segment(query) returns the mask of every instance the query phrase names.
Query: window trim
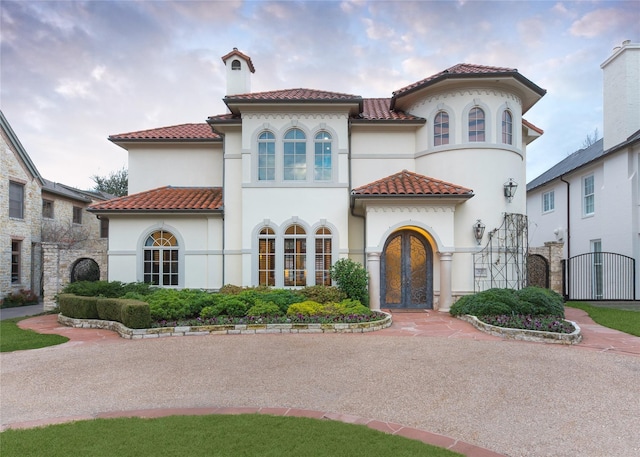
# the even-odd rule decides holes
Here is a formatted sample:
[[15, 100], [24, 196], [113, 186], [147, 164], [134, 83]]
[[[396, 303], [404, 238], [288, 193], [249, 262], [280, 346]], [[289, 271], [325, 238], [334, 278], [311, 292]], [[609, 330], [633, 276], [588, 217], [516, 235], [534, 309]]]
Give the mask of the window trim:
[[[582, 178], [582, 207], [583, 217], [589, 217], [595, 215], [595, 175], [592, 173]], [[592, 188], [590, 193], [587, 193], [587, 181], [591, 179], [591, 186]], [[589, 206], [591, 206], [591, 211], [588, 210]]]
[[[487, 114], [483, 108], [476, 105], [469, 109], [467, 116], [467, 141], [470, 143], [488, 143], [487, 132]], [[482, 124], [483, 128], [480, 130], [476, 129], [472, 130], [472, 121], [471, 116], [476, 110], [482, 113], [482, 118], [480, 119], [476, 118], [474, 121], [474, 125]], [[479, 140], [477, 139], [472, 140], [471, 137], [473, 131], [476, 137], [481, 133], [483, 139]]]
[[[278, 162], [277, 160], [276, 135], [272, 130], [264, 129], [258, 134], [257, 141], [257, 181], [262, 182], [272, 182], [276, 181], [277, 177]], [[268, 171], [272, 169], [273, 171], [273, 177], [269, 178], [267, 173], [267, 177], [264, 179], [261, 178], [261, 171], [262, 169], [260, 161], [263, 154], [261, 150], [262, 144], [268, 149], [263, 153], [267, 157], [272, 154], [273, 158], [273, 167], [265, 166], [264, 170]], [[271, 138], [260, 138], [264, 135], [269, 135]], [[267, 148], [270, 144], [272, 148]], [[268, 150], [272, 149], [272, 151]]]
[[[24, 219], [25, 211], [25, 184], [23, 183], [11, 180], [9, 182], [9, 203], [8, 207], [9, 213], [9, 218], [14, 219]], [[12, 197], [12, 189], [19, 189], [20, 193], [20, 197], [18, 201], [13, 194]], [[16, 212], [19, 208], [19, 215], [16, 214]], [[18, 208], [15, 206], [17, 205], [21, 206]]]
[[[513, 146], [514, 142], [513, 127], [513, 113], [508, 109], [502, 110], [501, 120], [502, 120], [501, 124], [502, 128], [501, 131], [501, 135], [502, 143]], [[505, 140], [505, 135], [508, 139], [508, 141]], [[507, 121], [506, 116], [510, 117]]]
[[[306, 132], [297, 126], [293, 126], [285, 131], [282, 142], [283, 146], [282, 159], [283, 182], [309, 182], [309, 168], [308, 164], [309, 156], [307, 152], [307, 145], [309, 138]], [[296, 177], [297, 165], [304, 164], [304, 172], [300, 178]], [[292, 158], [292, 166], [287, 166], [287, 158]], [[293, 138], [286, 138], [291, 134], [297, 135]], [[292, 146], [292, 151], [288, 152], [288, 146]], [[302, 139], [297, 137], [298, 133], [302, 135]], [[304, 159], [298, 163], [301, 156]], [[301, 145], [302, 151], [298, 150]]]
[[[542, 193], [542, 214], [550, 213], [555, 211], [555, 190], [552, 190]], [[545, 197], [549, 196], [549, 199], [545, 198]]]
[[[333, 137], [330, 132], [324, 129], [320, 129], [313, 135], [313, 178], [314, 182], [333, 182], [333, 172], [334, 168], [333, 163]], [[318, 146], [321, 146], [322, 150], [321, 158], [329, 157], [329, 167], [320, 166], [319, 168], [317, 164], [318, 155]], [[318, 170], [324, 171], [328, 171], [328, 179], [319, 179], [317, 176]], [[325, 150], [327, 144], [329, 148], [327, 155]], [[323, 134], [327, 136], [324, 138], [317, 138]]]
[[[54, 200], [47, 199], [43, 198], [42, 201], [42, 217], [45, 219], [55, 219], [54, 204]], [[44, 213], [47, 211], [48, 215]]]
[[[433, 146], [436, 147], [448, 145], [450, 144], [451, 136], [451, 117], [447, 111], [443, 109], [439, 109], [435, 114], [433, 118], [433, 127], [432, 131], [433, 137]], [[446, 134], [441, 132], [442, 133], [436, 133], [437, 128], [440, 127], [441, 130], [445, 124], [444, 122], [438, 122], [438, 117], [442, 115], [446, 117]], [[440, 142], [437, 142], [439, 138]], [[446, 139], [446, 141], [442, 140]]]
[[73, 224], [79, 225], [83, 225], [82, 224], [83, 214], [82, 216], [83, 209], [82, 207], [74, 206], [72, 208], [72, 220]]
[[12, 285], [21, 284], [22, 280], [22, 240], [18, 239], [11, 239], [11, 262], [10, 266], [11, 270], [10, 281]]
[[136, 250], [137, 262], [137, 277], [139, 282], [144, 282], [144, 255], [145, 243], [152, 234], [160, 230], [171, 233], [177, 241], [178, 251], [178, 286], [161, 286], [159, 287], [172, 288], [179, 288], [184, 287], [185, 279], [185, 242], [180, 232], [176, 227], [159, 223], [149, 227], [141, 232], [137, 243], [138, 249]]

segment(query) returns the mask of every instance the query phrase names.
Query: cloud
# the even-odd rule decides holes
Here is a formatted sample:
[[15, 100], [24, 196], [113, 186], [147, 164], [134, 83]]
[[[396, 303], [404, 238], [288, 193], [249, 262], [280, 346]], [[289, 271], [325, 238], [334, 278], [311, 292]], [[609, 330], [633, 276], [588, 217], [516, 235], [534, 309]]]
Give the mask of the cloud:
[[614, 30], [620, 27], [628, 21], [629, 17], [627, 13], [621, 10], [611, 8], [609, 9], [600, 9], [589, 12], [572, 24], [570, 28], [570, 32], [573, 36], [590, 38], [594, 38], [602, 35], [609, 31]]
[[386, 39], [390, 38], [394, 36], [394, 30], [390, 27], [383, 23], [374, 21], [373, 19], [367, 18], [363, 18], [362, 20], [365, 25], [366, 34], [368, 38], [375, 40], [379, 40]]
[[75, 81], [67, 79], [63, 79], [56, 87], [54, 91], [66, 97], [71, 98], [87, 98], [90, 92], [89, 90], [90, 86], [89, 82], [85, 81]]

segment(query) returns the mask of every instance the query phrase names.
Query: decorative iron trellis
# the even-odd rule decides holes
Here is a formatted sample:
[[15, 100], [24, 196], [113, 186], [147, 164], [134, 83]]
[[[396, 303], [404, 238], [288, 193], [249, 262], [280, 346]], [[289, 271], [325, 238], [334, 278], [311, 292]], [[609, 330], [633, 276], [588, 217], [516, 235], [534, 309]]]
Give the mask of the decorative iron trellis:
[[478, 292], [493, 288], [501, 288], [520, 289], [526, 286], [527, 276], [528, 229], [527, 216], [523, 214], [504, 213], [502, 226], [489, 232], [488, 242], [480, 252], [473, 254], [474, 272], [474, 292]]

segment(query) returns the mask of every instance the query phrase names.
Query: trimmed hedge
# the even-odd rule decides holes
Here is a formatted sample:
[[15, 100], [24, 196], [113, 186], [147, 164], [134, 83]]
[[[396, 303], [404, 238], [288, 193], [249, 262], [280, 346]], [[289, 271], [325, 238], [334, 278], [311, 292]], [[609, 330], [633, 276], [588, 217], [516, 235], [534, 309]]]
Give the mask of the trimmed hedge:
[[78, 319], [99, 319], [120, 322], [129, 328], [135, 329], [142, 328], [149, 328], [151, 324], [151, 318], [149, 304], [137, 300], [78, 296], [71, 294], [59, 294], [58, 299], [61, 314], [68, 317]]
[[562, 296], [550, 290], [537, 287], [528, 287], [517, 291], [510, 289], [500, 289], [496, 288], [463, 297], [451, 306], [450, 314], [454, 316], [462, 315], [487, 316], [509, 315], [513, 314], [537, 316], [544, 315], [550, 315], [564, 318], [564, 304]]

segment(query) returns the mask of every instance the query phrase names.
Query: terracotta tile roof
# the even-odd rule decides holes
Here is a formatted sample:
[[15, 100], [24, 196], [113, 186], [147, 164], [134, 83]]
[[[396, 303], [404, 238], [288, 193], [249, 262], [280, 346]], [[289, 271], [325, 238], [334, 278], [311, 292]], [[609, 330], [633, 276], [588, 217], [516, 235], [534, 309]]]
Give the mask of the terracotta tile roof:
[[211, 127], [206, 123], [190, 123], [152, 129], [119, 134], [109, 136], [109, 140], [113, 142], [131, 140], [192, 140], [190, 141], [203, 140], [220, 141], [221, 137], [212, 131]]
[[369, 120], [419, 120], [424, 121], [424, 119], [406, 113], [402, 111], [391, 110], [390, 108], [391, 98], [368, 98], [363, 100], [363, 108], [360, 119]]
[[241, 121], [241, 116], [237, 114], [230, 113], [226, 113], [228, 114], [225, 114], [209, 116], [207, 120], [208, 123], [215, 122]]
[[248, 63], [249, 68], [252, 73], [255, 73], [255, 69], [250, 57], [245, 54], [241, 52], [236, 48], [233, 48], [233, 50], [224, 56], [223, 55], [222, 60], [225, 64], [227, 60], [233, 56], [237, 56], [247, 61]]
[[536, 126], [530, 122], [523, 118], [522, 121], [523, 125], [535, 131], [541, 135], [545, 132], [540, 128]]
[[455, 75], [476, 75], [483, 74], [506, 73], [517, 73], [517, 69], [502, 67], [496, 67], [472, 64], [460, 63], [424, 79], [411, 84], [393, 92], [394, 97], [399, 96], [416, 88], [424, 85], [436, 79]]
[[91, 205], [87, 210], [95, 212], [108, 212], [131, 211], [145, 212], [172, 211], [210, 211], [221, 210], [223, 205], [222, 194], [222, 187], [177, 187], [167, 186], [159, 188], [109, 200]]
[[233, 95], [225, 97], [225, 100], [265, 101], [357, 101], [362, 101], [361, 97], [356, 95], [302, 88], [289, 89]]
[[446, 196], [453, 195], [469, 197], [473, 196], [473, 190], [405, 170], [352, 190], [352, 195], [357, 196]]

